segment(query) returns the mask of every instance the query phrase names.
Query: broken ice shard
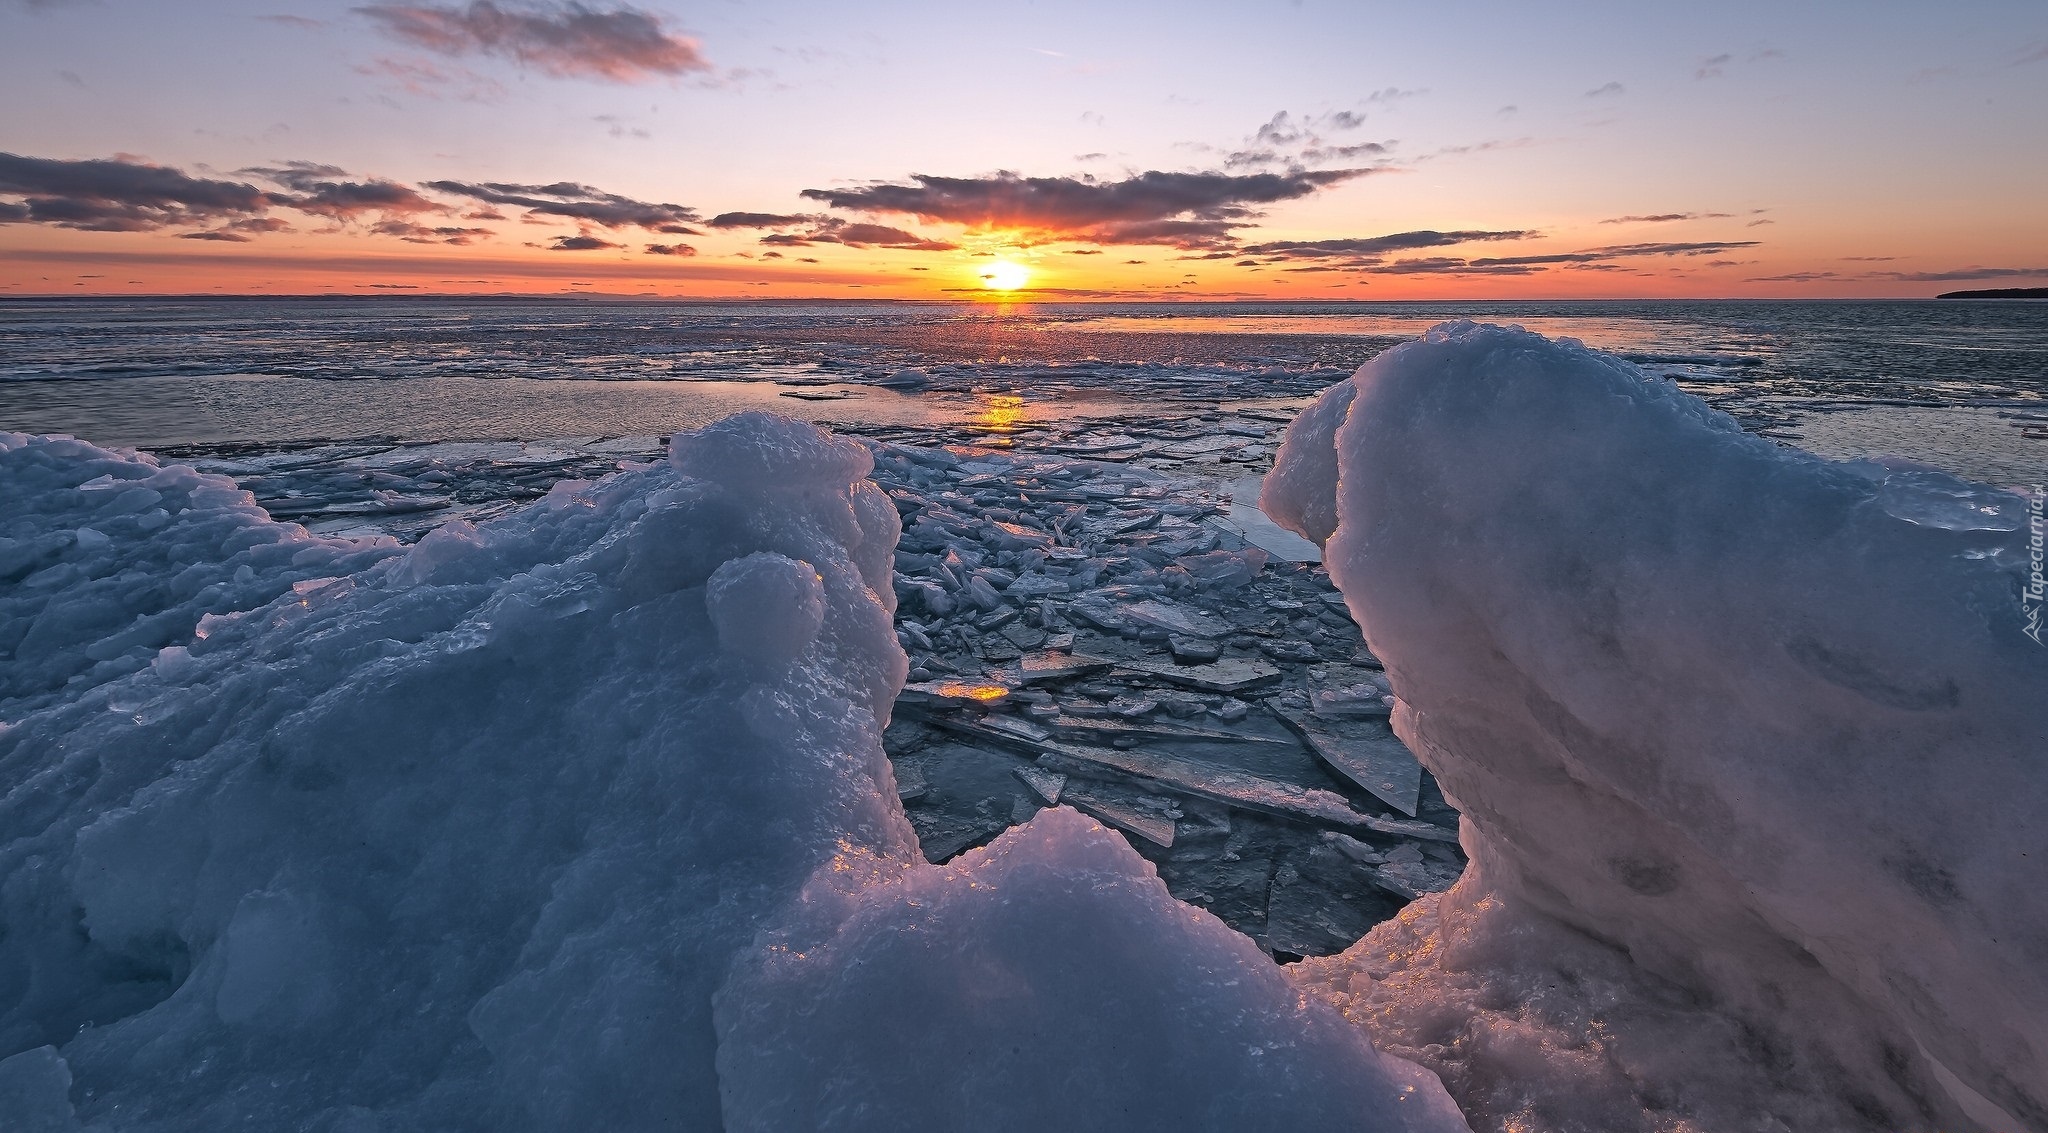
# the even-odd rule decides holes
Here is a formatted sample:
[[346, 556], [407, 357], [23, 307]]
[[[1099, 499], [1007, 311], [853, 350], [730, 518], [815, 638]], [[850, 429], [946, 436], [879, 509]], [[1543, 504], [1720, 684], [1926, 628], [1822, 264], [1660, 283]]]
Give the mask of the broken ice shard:
[[1325, 719], [1288, 707], [1275, 698], [1264, 702], [1270, 711], [1300, 736], [1311, 751], [1337, 771], [1412, 819], [1417, 814], [1421, 779], [1421, 764], [1385, 723], [1361, 719]]

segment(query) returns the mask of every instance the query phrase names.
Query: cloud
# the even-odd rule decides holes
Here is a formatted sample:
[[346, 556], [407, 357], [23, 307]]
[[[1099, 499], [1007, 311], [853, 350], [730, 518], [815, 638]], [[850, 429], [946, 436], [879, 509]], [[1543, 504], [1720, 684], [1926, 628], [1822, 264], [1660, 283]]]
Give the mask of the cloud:
[[421, 187], [439, 192], [528, 209], [530, 220], [535, 214], [562, 217], [592, 223], [606, 228], [637, 227], [668, 234], [697, 234], [686, 225], [699, 219], [695, 210], [675, 204], [646, 202], [601, 191], [589, 186], [566, 182], [543, 185], [504, 183], [471, 183], [449, 180], [423, 182]]
[[1471, 261], [1476, 265], [1514, 265], [1588, 263], [1613, 259], [1647, 256], [1690, 256], [1720, 254], [1732, 249], [1758, 246], [1756, 241], [1736, 242], [1645, 243], [1604, 247], [1580, 252], [1496, 258], [1484, 258]]
[[868, 223], [854, 223], [831, 229], [814, 237], [820, 242], [832, 242], [858, 248], [873, 246], [933, 251], [954, 250], [958, 245], [943, 241], [929, 240], [919, 235], [900, 228]]
[[1274, 167], [1291, 170], [1333, 162], [1382, 157], [1391, 150], [1390, 143], [1370, 142], [1350, 144], [1329, 144], [1317, 131], [1354, 129], [1365, 121], [1364, 113], [1348, 110], [1298, 118], [1283, 110], [1276, 113], [1247, 138], [1243, 147], [1226, 155], [1223, 164], [1227, 170]]
[[847, 189], [806, 189], [800, 195], [838, 209], [873, 214], [913, 215], [926, 221], [957, 224], [976, 231], [1007, 231], [1041, 241], [1067, 240], [1101, 244], [1160, 243], [1186, 248], [1215, 247], [1230, 240], [1232, 232], [1259, 215], [1252, 206], [1297, 199], [1368, 173], [1365, 169], [1247, 173], [1149, 171], [1111, 182], [1089, 176], [1025, 177], [1010, 171], [969, 178], [912, 175], [911, 184], [879, 183]]
[[236, 175], [256, 178], [276, 188], [262, 188], [245, 181], [192, 177], [179, 170], [126, 158], [69, 161], [0, 154], [0, 198], [15, 196], [19, 201], [0, 200], [0, 223], [37, 223], [93, 231], [152, 231], [168, 227], [200, 227], [179, 238], [221, 242], [245, 242], [254, 235], [291, 231], [289, 222], [266, 214], [274, 209], [289, 209], [341, 225], [376, 218], [369, 231], [417, 243], [465, 244], [493, 234], [486, 228], [421, 225], [415, 218], [454, 211], [408, 185], [380, 178], [353, 179], [339, 167], [304, 160], [238, 170]]
[[1801, 271], [1763, 277], [1750, 277], [1746, 282], [1813, 282], [1838, 280], [1842, 278], [1837, 272], [1824, 271]]
[[1411, 89], [1403, 89], [1395, 87], [1386, 87], [1368, 94], [1364, 101], [1368, 104], [1376, 104], [1391, 106], [1403, 101], [1428, 94], [1427, 88]]
[[818, 222], [827, 219], [821, 214], [778, 214], [754, 212], [727, 212], [716, 215], [706, 223], [707, 227], [715, 229], [788, 227], [802, 224]]
[[673, 244], [662, 244], [650, 243], [645, 246], [644, 250], [646, 254], [668, 256], [694, 256], [698, 253], [695, 248], [689, 245], [679, 243]]
[[1234, 220], [1159, 220], [1104, 225], [1069, 237], [1103, 245], [1165, 245], [1185, 250], [1218, 249], [1235, 245], [1235, 231], [1244, 225]]
[[348, 181], [344, 169], [306, 161], [290, 161], [279, 167], [256, 167], [238, 170], [237, 174], [258, 176], [291, 190], [296, 196], [278, 198], [279, 202], [297, 210], [340, 222], [352, 220], [368, 213], [407, 215], [445, 211], [444, 207], [428, 199], [409, 186], [386, 180]]
[[1447, 156], [1458, 156], [1504, 150], [1527, 148], [1538, 144], [1537, 138], [1524, 136], [1519, 138], [1492, 139], [1481, 142], [1441, 147], [1431, 152], [1419, 156], [1414, 160], [1421, 162]]
[[659, 16], [629, 6], [601, 9], [576, 1], [555, 4], [503, 5], [487, 0], [474, 0], [466, 5], [377, 4], [356, 8], [388, 35], [421, 48], [452, 57], [480, 54], [507, 57], [555, 77], [597, 79], [619, 83], [632, 83], [711, 70], [696, 40], [669, 32]]
[[1936, 272], [1901, 272], [1891, 271], [1870, 273], [1871, 277], [1914, 282], [1941, 282], [2012, 278], [2048, 278], [2048, 267], [2022, 268], [1997, 268], [1973, 266], [1972, 267]]
[[554, 238], [548, 250], [557, 251], [580, 251], [618, 249], [625, 245], [609, 242], [594, 236], [586, 234], [575, 236], [559, 236]]
[[924, 251], [948, 251], [958, 249], [958, 244], [929, 238], [901, 228], [871, 223], [853, 222], [823, 214], [780, 214], [733, 212], [716, 215], [706, 226], [717, 229], [764, 228], [788, 229], [799, 228], [803, 231], [776, 231], [759, 239], [761, 244], [782, 247], [805, 247], [817, 244], [839, 244], [856, 248], [878, 247]]
[[1650, 223], [1663, 223], [1704, 219], [1731, 218], [1733, 214], [1718, 212], [1699, 213], [1695, 212], [1632, 215], [1605, 219], [1598, 223], [1605, 224]]
[[1463, 230], [1446, 232], [1431, 230], [1417, 230], [1371, 237], [1330, 239], [1311, 241], [1281, 241], [1247, 245], [1230, 254], [1260, 255], [1280, 259], [1313, 260], [1339, 258], [1351, 260], [1362, 260], [1381, 256], [1390, 252], [1477, 242], [1515, 240], [1539, 237], [1540, 233], [1532, 230]]
[[[1758, 245], [1755, 241], [1729, 242], [1645, 243], [1602, 247], [1575, 252], [1480, 258], [1436, 257], [1397, 261], [1378, 265], [1360, 265], [1357, 270], [1379, 274], [1529, 275], [1554, 266], [1608, 270], [1609, 261], [1654, 256], [1705, 256]], [[1313, 270], [1338, 270], [1335, 266]]]
[[121, 159], [59, 160], [0, 153], [0, 196], [23, 197], [0, 215], [0, 222], [30, 222], [91, 231], [148, 231], [174, 225], [198, 224], [261, 213], [277, 202], [272, 195], [249, 183], [188, 176], [177, 168]]
[[380, 57], [371, 63], [358, 65], [353, 68], [357, 73], [387, 80], [399, 89], [411, 95], [439, 100], [448, 97], [471, 102], [493, 102], [507, 92], [502, 83], [461, 66], [437, 64], [426, 60], [405, 60]]
[[281, 218], [267, 217], [252, 217], [228, 222], [217, 229], [179, 234], [178, 238], [227, 242], [249, 242], [253, 235], [293, 231], [292, 226]]
[[615, 138], [626, 138], [649, 139], [653, 136], [650, 131], [644, 128], [631, 125], [629, 120], [617, 115], [604, 114], [594, 116], [593, 121], [605, 125], [608, 136]]
[[410, 243], [466, 246], [478, 239], [486, 239], [496, 234], [489, 228], [438, 226], [425, 226], [402, 220], [388, 219], [372, 226], [371, 231], [380, 235], [393, 236]]
[[[1721, 53], [1708, 57], [1702, 58], [1695, 69], [1694, 76], [1696, 80], [1709, 80], [1723, 77], [1731, 66], [1738, 61], [1734, 53]], [[1785, 53], [1776, 49], [1766, 47], [1751, 51], [1738, 60], [1744, 64], [1752, 64], [1764, 61], [1783, 58]]]
[[1592, 98], [1598, 98], [1623, 95], [1626, 91], [1624, 85], [1617, 81], [1611, 81], [1603, 85], [1585, 92], [1585, 97]]

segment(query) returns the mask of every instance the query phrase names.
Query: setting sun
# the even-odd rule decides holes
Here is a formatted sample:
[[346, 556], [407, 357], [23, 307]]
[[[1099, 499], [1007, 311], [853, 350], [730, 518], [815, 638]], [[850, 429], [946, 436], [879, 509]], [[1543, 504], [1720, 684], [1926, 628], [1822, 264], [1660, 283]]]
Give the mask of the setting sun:
[[980, 277], [985, 288], [993, 290], [1007, 291], [1019, 289], [1028, 283], [1030, 276], [1030, 270], [1024, 266], [1007, 260], [996, 260], [980, 273]]

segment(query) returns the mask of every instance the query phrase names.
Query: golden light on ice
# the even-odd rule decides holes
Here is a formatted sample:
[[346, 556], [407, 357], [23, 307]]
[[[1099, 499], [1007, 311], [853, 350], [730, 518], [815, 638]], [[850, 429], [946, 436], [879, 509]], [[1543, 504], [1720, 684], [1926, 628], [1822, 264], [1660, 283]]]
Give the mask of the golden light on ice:
[[1028, 283], [1030, 276], [1029, 268], [1011, 261], [998, 259], [992, 262], [982, 271], [980, 277], [985, 288], [993, 290], [1006, 291], [1020, 289]]
[[1024, 417], [1024, 399], [1017, 395], [996, 394], [987, 396], [972, 423], [983, 430], [999, 433], [1013, 432]]

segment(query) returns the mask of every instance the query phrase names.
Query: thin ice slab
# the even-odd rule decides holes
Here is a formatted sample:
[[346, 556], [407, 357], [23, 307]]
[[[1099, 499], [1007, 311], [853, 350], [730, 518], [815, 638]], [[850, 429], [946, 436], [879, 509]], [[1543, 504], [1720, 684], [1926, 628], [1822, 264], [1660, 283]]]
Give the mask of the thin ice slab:
[[1203, 638], [1214, 638], [1230, 633], [1232, 627], [1218, 618], [1204, 612], [1161, 600], [1148, 599], [1124, 604], [1117, 611], [1126, 620], [1177, 634]]
[[1183, 665], [1152, 659], [1119, 662], [1119, 667], [1143, 674], [1171, 684], [1206, 692], [1234, 695], [1278, 682], [1282, 676], [1281, 670], [1266, 661], [1250, 658], [1227, 658], [1212, 663], [1196, 665]]
[[1058, 805], [1067, 784], [1067, 776], [1032, 766], [1014, 768], [1014, 774], [1048, 806]]
[[1112, 667], [1113, 661], [1088, 655], [1054, 651], [1044, 651], [1026, 654], [1018, 660], [1018, 683], [1025, 686], [1062, 681], [1104, 671]]
[[1040, 745], [1039, 765], [1045, 769], [1086, 776], [1106, 771], [1156, 782], [1177, 792], [1235, 807], [1327, 826], [1375, 830], [1388, 821], [1356, 810], [1340, 794], [1270, 779], [1234, 769], [1218, 767], [1151, 751], [1048, 742]]
[[1262, 486], [1263, 476], [1249, 476], [1232, 482], [1229, 486], [1233, 501], [1227, 516], [1212, 517], [1208, 522], [1221, 526], [1282, 561], [1316, 563], [1322, 561], [1321, 550], [1313, 543], [1275, 524], [1256, 506]]
[[1122, 737], [1147, 740], [1153, 739], [1192, 742], [1275, 744], [1294, 747], [1292, 740], [1240, 731], [1215, 729], [1161, 722], [1104, 718], [1090, 718], [1062, 715], [1045, 721], [1049, 726], [1061, 732], [1081, 732], [1111, 739]]
[[1172, 819], [1125, 803], [1099, 788], [1081, 788], [1069, 786], [1061, 795], [1063, 802], [1110, 826], [1141, 838], [1163, 849], [1171, 849], [1175, 838], [1175, 825]]
[[1323, 719], [1280, 703], [1276, 698], [1264, 702], [1271, 713], [1299, 735], [1312, 752], [1335, 770], [1411, 819], [1417, 814], [1422, 771], [1416, 758], [1384, 722], [1365, 719]]
[[898, 704], [924, 708], [990, 707], [1005, 702], [1011, 691], [1006, 685], [990, 681], [947, 680], [910, 683], [905, 685], [898, 699]]

